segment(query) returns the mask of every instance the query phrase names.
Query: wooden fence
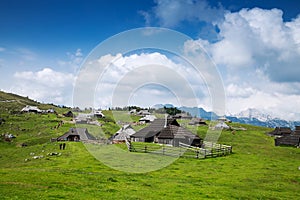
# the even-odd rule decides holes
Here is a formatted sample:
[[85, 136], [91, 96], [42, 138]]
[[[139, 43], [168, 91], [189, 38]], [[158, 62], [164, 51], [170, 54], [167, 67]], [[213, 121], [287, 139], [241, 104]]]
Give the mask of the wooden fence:
[[148, 143], [134, 142], [126, 141], [127, 146], [129, 151], [133, 152], [150, 153], [164, 155], [168, 156], [183, 157], [196, 158], [198, 159], [203, 158], [214, 157], [225, 156], [232, 153], [232, 147], [227, 145], [212, 143], [206, 143], [208, 142], [203, 143], [202, 147], [200, 148], [181, 143], [180, 142], [179, 147], [175, 147], [167, 145], [160, 145], [151, 143], [147, 144]]

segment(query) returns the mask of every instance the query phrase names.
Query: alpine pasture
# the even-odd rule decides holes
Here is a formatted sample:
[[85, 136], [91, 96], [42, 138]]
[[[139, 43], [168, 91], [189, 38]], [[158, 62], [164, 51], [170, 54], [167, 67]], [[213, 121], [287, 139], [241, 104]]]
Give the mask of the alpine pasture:
[[[12, 134], [17, 137], [9, 141], [1, 138], [0, 145], [0, 193], [1, 199], [206, 199], [299, 199], [300, 185], [300, 149], [289, 147], [275, 147], [273, 138], [267, 135], [269, 128], [238, 124], [232, 124], [232, 126], [242, 127], [247, 130], [227, 131], [223, 130], [218, 143], [233, 146], [233, 153], [227, 156], [206, 159], [180, 158], [166, 167], [155, 171], [144, 173], [131, 173], [115, 170], [105, 165], [90, 154], [82, 142], [66, 142], [65, 151], [59, 148], [60, 142], [51, 142], [50, 138], [56, 138], [69, 130], [73, 126], [72, 119], [61, 115], [69, 109], [54, 107], [58, 114], [39, 114], [27, 113], [21, 114], [17, 113], [24, 105], [31, 104], [35, 105], [42, 109], [48, 109], [54, 105], [41, 104], [25, 98], [1, 92], [1, 110], [0, 117], [6, 121], [0, 125], [0, 134]], [[102, 126], [101, 131], [92, 126], [90, 131], [98, 136], [109, 136], [116, 132], [120, 127], [114, 120], [110, 111], [104, 111], [107, 119], [98, 119]], [[208, 127], [200, 127], [197, 132], [202, 139]], [[53, 128], [61, 121], [65, 122], [58, 128]], [[115, 145], [125, 150], [125, 145]], [[165, 159], [162, 155], [157, 159]], [[136, 162], [143, 162], [143, 160], [136, 160]]]

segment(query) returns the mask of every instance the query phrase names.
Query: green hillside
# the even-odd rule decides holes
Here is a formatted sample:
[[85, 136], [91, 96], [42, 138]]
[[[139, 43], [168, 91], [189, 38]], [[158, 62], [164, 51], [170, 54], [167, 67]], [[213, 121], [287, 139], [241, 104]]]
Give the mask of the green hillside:
[[60, 108], [53, 104], [46, 104], [40, 103], [36, 101], [32, 100], [27, 97], [25, 97], [18, 95], [10, 93], [5, 93], [7, 92], [0, 91], [0, 114], [10, 113], [14, 113], [18, 112], [24, 107], [27, 105], [35, 106], [39, 106], [37, 107], [42, 110], [46, 110], [51, 108], [55, 108], [55, 109], [58, 113], [62, 113], [66, 111], [67, 109]]
[[[35, 105], [42, 107], [51, 106], [41, 104], [25, 98], [1, 92], [1, 111], [0, 116], [6, 120], [0, 126], [0, 134], [10, 133], [16, 136], [11, 142], [0, 139], [0, 193], [1, 199], [203, 199], [207, 198], [212, 199], [299, 199], [300, 185], [300, 149], [289, 147], [275, 147], [273, 138], [264, 134], [271, 129], [238, 124], [233, 126], [245, 127], [247, 131], [223, 131], [219, 140], [220, 143], [233, 146], [233, 154], [223, 157], [203, 159], [180, 158], [170, 165], [160, 170], [141, 174], [128, 173], [111, 169], [93, 157], [81, 142], [67, 142], [66, 150], [60, 150], [58, 142], [50, 142], [50, 138], [59, 136], [73, 126], [71, 119], [53, 114], [10, 114], [9, 105], [16, 110], [26, 104]], [[108, 118], [100, 120], [104, 128], [100, 129], [107, 135], [111, 134], [118, 128], [107, 110]], [[198, 135], [205, 135], [206, 127], [201, 127], [198, 131]], [[60, 128], [53, 128], [61, 121], [65, 122]], [[6, 100], [16, 100], [13, 104], [9, 104]], [[51, 156], [47, 153], [61, 153]], [[33, 156], [43, 156], [34, 160]], [[136, 160], [136, 162], [143, 162], [143, 160]], [[25, 143], [26, 147], [21, 146]]]

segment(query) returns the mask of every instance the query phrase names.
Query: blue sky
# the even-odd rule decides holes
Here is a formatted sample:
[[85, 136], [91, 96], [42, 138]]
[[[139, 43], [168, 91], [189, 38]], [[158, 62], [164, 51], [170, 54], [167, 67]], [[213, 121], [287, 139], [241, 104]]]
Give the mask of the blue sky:
[[[87, 52], [94, 48], [97, 44], [111, 36], [126, 30], [145, 26], [145, 21], [140, 11], [151, 12], [156, 5], [155, 1], [142, 0], [129, 0], [100, 1], [94, 0], [90, 1], [66, 0], [46, 0], [42, 1], [34, 0], [26, 0], [28, 1], [16, 0], [11, 1], [3, 0], [0, 7], [1, 45], [8, 48], [13, 47], [22, 47], [31, 48], [48, 56], [61, 56], [64, 52], [72, 51], [79, 47]], [[212, 6], [217, 6], [220, 2], [224, 8], [233, 11], [237, 11], [243, 8], [250, 8], [257, 7], [269, 9], [272, 8], [278, 8], [284, 11], [283, 16], [285, 21], [296, 17], [300, 12], [300, 2], [280, 0], [275, 1], [271, 0], [225, 1], [217, 1], [213, 0], [208, 2]], [[198, 21], [192, 22], [183, 21], [183, 22], [169, 27], [182, 32], [196, 39], [204, 24]], [[160, 26], [159, 20], [153, 18], [151, 26]]]
[[[300, 2], [291, 0], [251, 0], [239, 1], [235, 0], [209, 1], [150, 0], [85, 1], [57, 0], [29, 0], [25, 1], [17, 0], [1, 0], [0, 8], [0, 89], [31, 97], [40, 101], [71, 105], [70, 99], [73, 83], [85, 58], [99, 43], [116, 34], [131, 29], [149, 26], [169, 28], [183, 33], [192, 38], [194, 43], [201, 44], [212, 58], [221, 74], [227, 98], [227, 112], [234, 113], [250, 108], [254, 108], [271, 112], [278, 116], [300, 120], [300, 80], [299, 76], [300, 38]], [[210, 107], [204, 103], [200, 105], [208, 109]], [[294, 103], [286, 105], [286, 100]]]
[[[147, 9], [155, 4], [150, 1], [141, 1], [137, 0], [129, 1], [96, 1], [46, 0], [44, 1], [31, 0], [27, 1], [1, 1], [1, 36], [3, 45], [11, 46], [20, 46], [20, 45], [33, 47], [44, 52], [51, 52], [52, 49], [60, 51], [61, 50], [66, 51], [75, 49], [79, 46], [88, 51], [103, 40], [113, 35], [131, 28], [139, 27], [144, 25], [144, 20], [138, 13], [139, 10]], [[55, 52], [50, 53], [55, 55]]]

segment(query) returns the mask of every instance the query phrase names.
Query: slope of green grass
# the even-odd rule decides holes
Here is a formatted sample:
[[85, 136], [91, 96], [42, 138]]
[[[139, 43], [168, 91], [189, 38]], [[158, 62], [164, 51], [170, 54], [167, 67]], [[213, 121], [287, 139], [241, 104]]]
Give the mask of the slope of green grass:
[[46, 110], [52, 108], [54, 108], [57, 113], [63, 113], [69, 110], [70, 109], [64, 108], [60, 108], [55, 105], [51, 104], [46, 104], [40, 103], [36, 101], [32, 100], [27, 97], [23, 97], [15, 94], [3, 92], [4, 91], [0, 91], [0, 114], [11, 113], [15, 113], [20, 112], [21, 109], [27, 105], [36, 106], [40, 109], [42, 110]]
[[[223, 199], [296, 199], [299, 191], [299, 174], [297, 164], [290, 162], [299, 159], [299, 153], [293, 149], [289, 149], [290, 156], [279, 163], [277, 159], [249, 154], [244, 155], [237, 152], [231, 156], [212, 159], [201, 160], [181, 158], [169, 166], [160, 170], [143, 174], [131, 174], [113, 170], [102, 164], [89, 155], [81, 143], [68, 143], [66, 151], [58, 150], [57, 144], [51, 142], [50, 144], [22, 149], [22, 153], [17, 150], [12, 153], [18, 153], [18, 156], [10, 158], [10, 162], [1, 163], [1, 174], [0, 189], [3, 199], [12, 199], [16, 198], [25, 199], [33, 198], [48, 199], [66, 198], [71, 199], [184, 199], [200, 199], [204, 198]], [[61, 156], [49, 157], [25, 162], [20, 158], [29, 157], [30, 152], [34, 152], [38, 155], [52, 151], [62, 152]], [[276, 153], [285, 154], [286, 149], [276, 149]]]
[[[48, 139], [68, 130], [71, 124], [65, 124], [58, 130], [51, 129], [57, 122], [56, 115], [37, 115], [29, 114], [20, 116], [10, 116], [5, 124], [0, 126], [2, 132], [11, 132], [19, 135], [12, 143], [0, 142], [0, 191], [1, 199], [59, 199], [63, 198], [72, 199], [201, 199], [205, 198], [218, 199], [297, 199], [300, 191], [300, 153], [299, 149], [287, 147], [275, 147], [273, 139], [264, 133], [270, 129], [243, 125], [248, 131], [236, 131], [233, 135], [232, 131], [223, 131], [219, 142], [233, 146], [233, 154], [225, 157], [203, 159], [180, 158], [170, 165], [157, 171], [139, 174], [122, 172], [110, 168], [93, 157], [86, 149], [82, 143], [68, 142], [65, 150], [59, 150], [58, 142], [50, 143]], [[23, 142], [28, 142], [28, 146], [23, 148], [17, 145]], [[56, 156], [47, 156], [52, 152], [62, 153]], [[31, 157], [43, 155], [42, 159], [35, 159]], [[205, 128], [201, 127], [201, 134], [205, 133]], [[27, 130], [19, 132], [16, 127]], [[136, 162], [143, 162], [143, 160], [136, 160]]]

